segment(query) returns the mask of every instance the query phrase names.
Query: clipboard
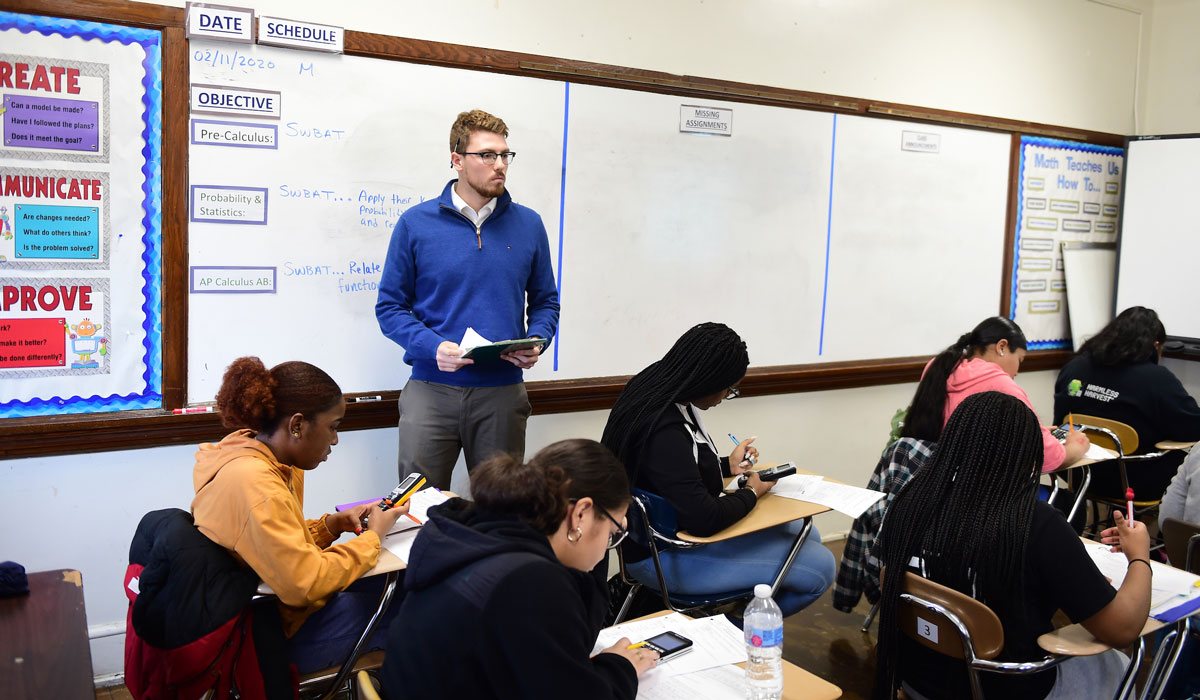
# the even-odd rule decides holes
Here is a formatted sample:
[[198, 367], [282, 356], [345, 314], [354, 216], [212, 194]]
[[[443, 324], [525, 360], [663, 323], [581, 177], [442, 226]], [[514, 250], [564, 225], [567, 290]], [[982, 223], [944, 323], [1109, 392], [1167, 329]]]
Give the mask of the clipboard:
[[501, 341], [473, 347], [461, 356], [464, 358], [487, 362], [486, 361], [499, 360], [501, 355], [514, 351], [530, 349], [535, 347], [543, 348], [548, 341], [544, 338], [525, 338]]

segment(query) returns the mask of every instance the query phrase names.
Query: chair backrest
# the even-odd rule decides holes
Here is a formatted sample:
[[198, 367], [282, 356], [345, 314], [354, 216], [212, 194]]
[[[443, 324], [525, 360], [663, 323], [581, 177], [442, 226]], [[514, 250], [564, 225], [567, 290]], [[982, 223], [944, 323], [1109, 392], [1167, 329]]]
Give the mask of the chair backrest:
[[[986, 605], [964, 594], [910, 572], [906, 572], [897, 613], [900, 630], [920, 644], [940, 653], [958, 659], [993, 659], [1002, 651], [1004, 644], [1003, 627], [997, 615]], [[964, 647], [967, 643], [971, 646], [970, 653]]]
[[642, 521], [644, 513], [654, 534], [667, 538], [675, 538], [678, 530], [677, 517], [675, 510], [663, 497], [641, 489], [633, 489], [633, 499], [642, 505], [639, 509], [635, 504], [629, 511], [630, 526], [629, 530], [631, 539], [646, 548], [650, 545], [646, 538], [649, 534], [643, 525]]
[[1165, 518], [1161, 525], [1161, 529], [1167, 555], [1173, 566], [1185, 569], [1193, 573], [1200, 573], [1200, 524], [1169, 518]]
[[[1122, 422], [1091, 415], [1075, 413], [1070, 416], [1076, 424], [1082, 424], [1092, 442], [1102, 447], [1120, 452], [1123, 455], [1130, 455], [1136, 453], [1139, 445], [1139, 438], [1136, 430], [1127, 424]], [[1096, 428], [1108, 430], [1115, 434], [1120, 443], [1119, 445], [1103, 432], [1089, 428]]]

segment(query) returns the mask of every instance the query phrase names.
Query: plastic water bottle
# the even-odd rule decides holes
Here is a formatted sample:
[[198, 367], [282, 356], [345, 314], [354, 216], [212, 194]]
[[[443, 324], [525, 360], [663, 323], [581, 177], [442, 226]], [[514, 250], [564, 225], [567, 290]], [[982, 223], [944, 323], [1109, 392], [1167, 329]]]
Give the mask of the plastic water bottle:
[[770, 596], [772, 588], [767, 584], [757, 584], [754, 590], [755, 597], [745, 610], [743, 619], [748, 658], [746, 669], [749, 700], [778, 700], [782, 697], [783, 687], [782, 653], [783, 631], [783, 617], [780, 609]]

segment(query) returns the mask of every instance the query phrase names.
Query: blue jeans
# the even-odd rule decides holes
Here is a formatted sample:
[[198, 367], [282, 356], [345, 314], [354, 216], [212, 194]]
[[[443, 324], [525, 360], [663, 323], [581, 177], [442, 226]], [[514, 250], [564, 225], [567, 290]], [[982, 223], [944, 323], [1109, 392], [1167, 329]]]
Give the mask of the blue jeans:
[[[287, 656], [301, 675], [342, 664], [349, 656], [368, 621], [376, 609], [384, 587], [385, 576], [377, 575], [358, 580], [343, 591], [333, 595], [327, 604], [307, 619], [296, 633], [287, 642]], [[399, 611], [403, 592], [403, 579], [401, 579], [390, 603], [363, 649], [363, 653], [385, 647], [389, 624]]]
[[[795, 521], [773, 528], [691, 549], [670, 549], [659, 554], [668, 588], [673, 594], [690, 595], [709, 595], [733, 592], [752, 588], [756, 584], [773, 582], [797, 535], [801, 531], [803, 521]], [[822, 545], [817, 528], [813, 527], [774, 599], [786, 616], [796, 613], [813, 602], [833, 584], [837, 562], [832, 553]], [[647, 559], [627, 565], [637, 580], [655, 589], [657, 585], [653, 559]]]

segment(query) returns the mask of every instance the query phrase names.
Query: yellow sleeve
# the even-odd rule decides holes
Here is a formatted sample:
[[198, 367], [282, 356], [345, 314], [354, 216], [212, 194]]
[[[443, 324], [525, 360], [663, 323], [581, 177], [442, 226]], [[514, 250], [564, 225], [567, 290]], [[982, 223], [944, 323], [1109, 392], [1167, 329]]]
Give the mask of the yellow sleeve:
[[332, 534], [327, 525], [326, 520], [330, 514], [324, 514], [318, 519], [306, 521], [307, 528], [317, 547], [324, 549], [330, 546], [337, 538]]
[[377, 562], [381, 546], [380, 538], [371, 531], [345, 542], [323, 549], [309, 535], [308, 524], [293, 505], [278, 499], [269, 498], [252, 507], [247, 524], [235, 548], [237, 552], [275, 592], [282, 603], [296, 607], [307, 607], [347, 587]]

